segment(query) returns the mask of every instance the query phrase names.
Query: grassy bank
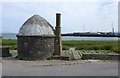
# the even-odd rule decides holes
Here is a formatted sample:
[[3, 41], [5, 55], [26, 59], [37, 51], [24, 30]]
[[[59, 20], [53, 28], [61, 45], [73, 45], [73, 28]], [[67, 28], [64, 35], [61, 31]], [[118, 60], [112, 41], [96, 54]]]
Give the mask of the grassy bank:
[[13, 39], [15, 40], [9, 39], [3, 39], [0, 41], [0, 45], [1, 43], [3, 47], [8, 47], [13, 50], [16, 50], [17, 48], [17, 40]]
[[71, 47], [76, 47], [76, 50], [108, 50], [118, 53], [120, 53], [120, 50], [118, 50], [118, 41], [96, 41], [86, 40], [82, 40], [74, 41], [76, 40], [73, 40], [69, 41], [62, 41], [62, 45], [64, 46]]
[[[63, 50], [69, 49], [69, 47], [76, 47], [76, 50], [108, 50], [112, 51], [116, 53], [120, 53], [120, 50], [118, 50], [118, 41], [98, 41], [84, 40], [72, 40], [68, 41], [62, 41]], [[2, 42], [0, 42], [5, 48], [7, 46], [11, 48], [9, 49], [17, 49], [17, 41], [15, 40], [9, 40], [3, 39]]]

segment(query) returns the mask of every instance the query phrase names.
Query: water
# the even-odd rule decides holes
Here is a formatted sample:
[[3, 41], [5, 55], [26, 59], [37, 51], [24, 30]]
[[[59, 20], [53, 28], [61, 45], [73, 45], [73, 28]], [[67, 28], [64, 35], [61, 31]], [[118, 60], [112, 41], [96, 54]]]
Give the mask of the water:
[[2, 38], [5, 39], [17, 39], [16, 35], [18, 34], [15, 33], [4, 33], [6, 34], [2, 34]]
[[[118, 40], [118, 37], [82, 37], [68, 36], [62, 36], [62, 40], [108, 40], [106, 41], [113, 40]], [[5, 39], [17, 39], [16, 35], [18, 34], [15, 33], [9, 33], [5, 34], [2, 34], [2, 38]], [[119, 38], [119, 40], [120, 40], [120, 39]]]
[[107, 40], [105, 41], [114, 40], [118, 40], [118, 37], [81, 37], [69, 36], [64, 36], [63, 35], [62, 40], [100, 40], [98, 41], [104, 40], [102, 41]]

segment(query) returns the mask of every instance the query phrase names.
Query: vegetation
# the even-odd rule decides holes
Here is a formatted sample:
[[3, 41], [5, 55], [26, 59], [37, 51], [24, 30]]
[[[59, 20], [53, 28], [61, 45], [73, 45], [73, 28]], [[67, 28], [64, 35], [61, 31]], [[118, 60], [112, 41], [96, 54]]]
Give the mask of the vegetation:
[[69, 50], [69, 47], [64, 45], [62, 45], [62, 50]]
[[16, 50], [17, 48], [17, 40], [13, 39], [15, 40], [11, 39], [3, 39], [0, 41], [0, 45], [1, 43], [3, 47], [8, 47], [13, 50]]
[[71, 61], [75, 60], [75, 58], [73, 54], [72, 53], [69, 57], [70, 62]]
[[77, 40], [79, 41], [73, 40], [69, 40], [71, 41], [62, 41], [63, 46], [74, 47], [76, 47], [76, 50], [108, 50], [112, 51], [116, 53], [120, 53], [118, 42], [119, 44], [119, 41], [98, 41], [84, 40]]
[[[118, 46], [119, 41], [98, 41], [84, 40], [70, 40], [68, 41], [62, 41], [62, 49], [64, 50], [68, 50], [70, 46], [71, 47], [76, 47], [76, 50], [109, 50], [116, 53], [120, 53], [120, 50]], [[0, 39], [0, 43], [1, 43], [3, 47], [8, 47], [13, 50], [13, 49], [16, 50], [17, 48], [17, 40], [13, 40], [9, 39], [8, 40], [6, 39], [2, 39], [2, 42]]]

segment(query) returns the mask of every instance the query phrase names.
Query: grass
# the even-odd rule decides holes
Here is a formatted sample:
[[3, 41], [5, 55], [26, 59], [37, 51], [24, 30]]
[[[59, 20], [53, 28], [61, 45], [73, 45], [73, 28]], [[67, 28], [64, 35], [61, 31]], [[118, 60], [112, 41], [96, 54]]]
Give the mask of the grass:
[[15, 40], [11, 39], [3, 39], [0, 41], [0, 45], [1, 43], [3, 47], [8, 47], [12, 50], [16, 50], [17, 48], [17, 40], [13, 39]]
[[[70, 46], [71, 47], [76, 47], [76, 50], [108, 50], [112, 51], [116, 53], [120, 53], [120, 48], [119, 50], [118, 45], [119, 41], [98, 41], [84, 40], [70, 40], [68, 41], [62, 41], [62, 49], [64, 50], [68, 50]], [[17, 40], [13, 40], [9, 39], [8, 40], [6, 39], [2, 39], [2, 42], [0, 39], [0, 43], [1, 43], [3, 47], [7, 47], [6, 46], [11, 48], [9, 49], [16, 50], [17, 48]]]
[[69, 50], [69, 47], [64, 45], [62, 45], [62, 50]]
[[62, 41], [62, 45], [65, 46], [72, 47], [76, 47], [76, 50], [108, 50], [112, 51], [116, 53], [120, 53], [120, 51], [118, 47], [119, 47], [118, 44], [119, 41], [98, 41], [84, 40], [76, 40], [78, 41], [74, 40], [69, 40], [71, 41]]
[[2, 45], [16, 45], [17, 43], [18, 42], [14, 39], [15, 40], [11, 39], [2, 39]]

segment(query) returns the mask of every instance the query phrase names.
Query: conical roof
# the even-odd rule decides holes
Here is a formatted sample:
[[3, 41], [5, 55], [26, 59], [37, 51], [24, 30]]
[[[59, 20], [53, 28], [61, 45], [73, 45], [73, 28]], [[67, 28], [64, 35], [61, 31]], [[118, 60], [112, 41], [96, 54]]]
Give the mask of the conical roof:
[[21, 27], [19, 30], [19, 31], [18, 35], [21, 36], [54, 36], [54, 30], [52, 26], [51, 27], [50, 23], [45, 20], [45, 19], [38, 15], [33, 15], [35, 16], [30, 17]]

